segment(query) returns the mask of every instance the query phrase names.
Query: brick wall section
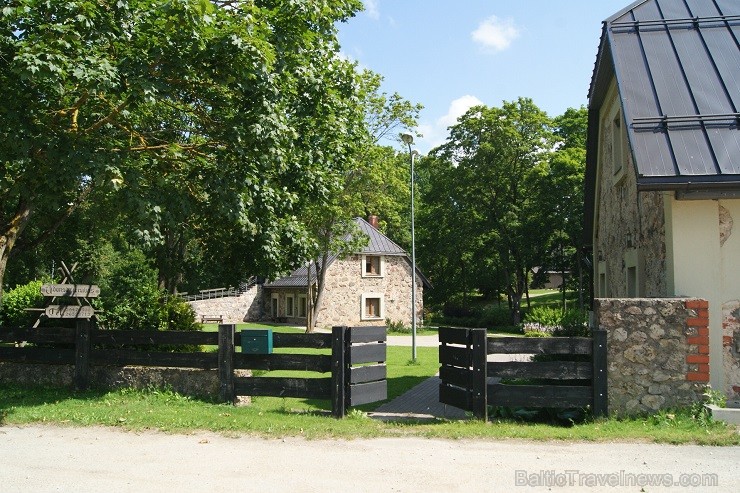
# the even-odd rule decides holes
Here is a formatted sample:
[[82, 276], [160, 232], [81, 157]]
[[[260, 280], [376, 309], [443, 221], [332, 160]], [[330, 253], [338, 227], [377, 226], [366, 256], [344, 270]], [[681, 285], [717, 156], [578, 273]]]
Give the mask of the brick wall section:
[[685, 301], [685, 308], [696, 315], [686, 320], [686, 333], [687, 337], [686, 342], [688, 346], [689, 354], [685, 355], [688, 366], [688, 370], [686, 376], [686, 381], [708, 383], [710, 375], [709, 362], [709, 331], [708, 326], [709, 322], [708, 307], [708, 302], [705, 300], [692, 299]]
[[708, 305], [706, 301], [694, 299], [598, 299], [594, 300], [594, 323], [607, 331], [607, 355], [609, 412], [618, 415], [627, 415], [654, 412], [661, 409], [687, 406], [701, 399], [709, 378], [708, 329]]

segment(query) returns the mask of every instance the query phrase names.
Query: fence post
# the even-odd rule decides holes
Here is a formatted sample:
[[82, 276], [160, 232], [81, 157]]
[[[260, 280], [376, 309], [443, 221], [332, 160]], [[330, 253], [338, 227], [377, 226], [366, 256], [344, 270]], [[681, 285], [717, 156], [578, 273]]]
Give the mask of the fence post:
[[605, 329], [592, 329], [593, 347], [592, 353], [593, 369], [593, 413], [594, 417], [605, 417], [608, 413], [608, 394], [607, 371], [607, 333]]
[[77, 390], [86, 390], [90, 384], [90, 363], [91, 341], [91, 322], [88, 320], [77, 320], [76, 325], [75, 352], [75, 364], [74, 385]]
[[219, 391], [219, 397], [222, 402], [234, 402], [235, 398], [234, 391], [234, 354], [235, 346], [234, 342], [235, 334], [235, 324], [220, 324], [218, 327], [218, 361]]
[[347, 369], [349, 358], [346, 349], [347, 345], [346, 342], [348, 331], [348, 326], [335, 326], [332, 330], [332, 393], [331, 397], [332, 403], [332, 413], [335, 418], [342, 418], [346, 415], [347, 401], [347, 387], [346, 383], [349, 376]]
[[472, 411], [475, 417], [487, 421], [487, 411], [488, 407], [487, 398], [487, 331], [484, 329], [470, 329], [470, 341], [472, 353], [472, 367], [473, 371], [472, 382]]

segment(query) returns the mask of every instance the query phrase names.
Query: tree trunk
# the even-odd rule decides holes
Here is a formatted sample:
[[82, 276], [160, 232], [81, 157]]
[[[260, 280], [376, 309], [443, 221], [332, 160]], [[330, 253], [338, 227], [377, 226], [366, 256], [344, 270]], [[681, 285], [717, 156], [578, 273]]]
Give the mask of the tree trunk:
[[2, 291], [4, 275], [7, 267], [8, 260], [11, 255], [16, 242], [28, 223], [32, 213], [32, 207], [29, 201], [21, 199], [12, 218], [4, 227], [0, 234], [0, 305], [2, 302]]
[[[307, 332], [313, 332], [316, 323], [317, 317], [322, 305], [325, 283], [325, 277], [329, 254], [326, 251], [322, 256], [320, 262], [315, 262], [315, 264], [317, 275], [317, 279], [315, 292], [311, 309], [311, 326], [307, 328]], [[307, 280], [310, 286], [311, 281], [310, 275]], [[310, 273], [310, 267], [309, 269], [309, 275]]]

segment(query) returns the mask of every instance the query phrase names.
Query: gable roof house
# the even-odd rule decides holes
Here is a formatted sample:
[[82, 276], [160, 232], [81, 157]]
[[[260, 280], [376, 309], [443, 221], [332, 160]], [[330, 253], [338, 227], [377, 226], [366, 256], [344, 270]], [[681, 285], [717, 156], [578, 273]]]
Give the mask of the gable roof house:
[[709, 301], [709, 356], [711, 385], [736, 398], [740, 393], [740, 230], [740, 189], [740, 3], [736, 0], [639, 0], [604, 21], [597, 61], [590, 86], [585, 203], [587, 244], [591, 244], [594, 260], [594, 293], [597, 298], [699, 297]]
[[[370, 216], [370, 223], [361, 218], [353, 219], [359, 230], [368, 238], [367, 246], [341, 260], [335, 256], [330, 257], [327, 266], [322, 306], [316, 318], [316, 327], [375, 325], [385, 325], [387, 319], [393, 322], [402, 322], [407, 326], [411, 325], [411, 260], [404, 250], [377, 229], [377, 216]], [[263, 319], [284, 321], [295, 324], [305, 324], [308, 307], [308, 268], [302, 267], [287, 276], [265, 284], [263, 288]], [[416, 292], [416, 321], [422, 321], [424, 287], [430, 287], [429, 282], [417, 268]], [[316, 271], [311, 269], [311, 286], [316, 285]]]

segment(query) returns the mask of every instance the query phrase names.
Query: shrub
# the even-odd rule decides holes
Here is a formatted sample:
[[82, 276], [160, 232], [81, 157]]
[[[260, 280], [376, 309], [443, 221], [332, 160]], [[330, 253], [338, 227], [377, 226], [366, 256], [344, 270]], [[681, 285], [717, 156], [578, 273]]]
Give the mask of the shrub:
[[23, 285], [21, 285], [3, 294], [2, 301], [0, 308], [0, 325], [18, 327], [32, 325], [40, 313], [26, 311], [27, 308], [35, 308], [43, 306], [43, 302], [44, 298], [40, 290], [43, 281], [33, 281]]
[[[531, 309], [526, 318], [528, 324], [534, 324], [546, 327], [548, 332], [555, 336], [585, 336], [589, 335], [589, 331], [586, 312], [576, 309], [571, 309], [564, 312], [559, 308], [543, 306], [539, 306]], [[536, 330], [544, 330], [540, 328]]]
[[400, 333], [404, 333], [404, 334], [412, 332], [412, 328], [408, 326], [405, 326], [403, 322], [399, 321], [395, 322], [390, 319], [385, 320], [388, 333], [389, 332]]

